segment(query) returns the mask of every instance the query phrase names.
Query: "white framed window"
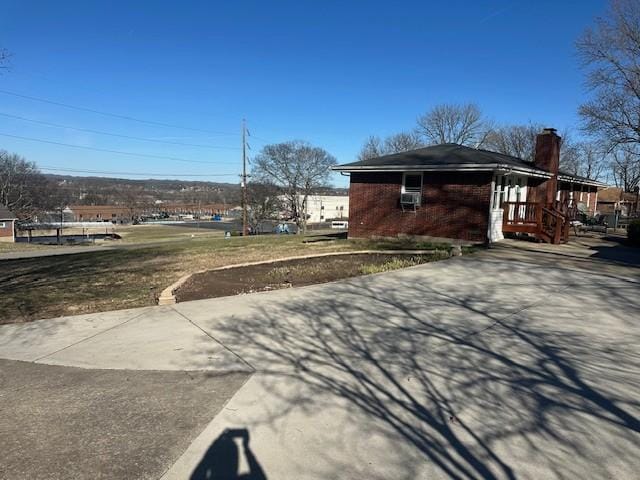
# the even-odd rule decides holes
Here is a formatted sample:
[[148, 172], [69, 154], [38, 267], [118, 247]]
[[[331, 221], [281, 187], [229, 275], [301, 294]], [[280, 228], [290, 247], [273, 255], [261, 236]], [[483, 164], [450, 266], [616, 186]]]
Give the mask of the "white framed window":
[[6, 228], [6, 222], [0, 222], [0, 228]]
[[494, 180], [493, 203], [493, 208], [498, 209], [502, 207], [503, 202], [508, 201], [509, 187], [509, 183], [507, 177], [503, 175], [497, 175]]
[[404, 173], [403, 176], [402, 188], [401, 193], [416, 193], [420, 194], [422, 191], [423, 175], [420, 171], [420, 173]]
[[403, 174], [402, 185], [400, 196], [400, 205], [403, 211], [410, 208], [414, 213], [421, 204], [421, 196], [423, 180], [423, 172], [415, 173], [408, 172]]

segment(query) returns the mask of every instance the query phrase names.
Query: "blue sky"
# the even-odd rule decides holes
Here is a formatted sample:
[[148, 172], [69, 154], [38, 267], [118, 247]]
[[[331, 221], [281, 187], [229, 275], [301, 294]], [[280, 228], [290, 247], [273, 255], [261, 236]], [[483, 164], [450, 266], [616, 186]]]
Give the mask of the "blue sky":
[[[253, 155], [266, 143], [301, 138], [326, 149], [341, 162], [353, 161], [367, 135], [384, 135], [413, 128], [416, 117], [438, 103], [473, 101], [496, 122], [513, 123], [539, 122], [559, 129], [578, 125], [577, 108], [587, 95], [574, 49], [575, 38], [606, 9], [606, 1], [508, 1], [504, 0], [416, 2], [366, 1], [222, 1], [129, 2], [0, 0], [0, 45], [13, 53], [11, 70], [0, 77], [0, 90], [208, 132], [145, 124], [44, 103], [0, 93], [0, 133], [90, 147], [212, 163], [191, 163], [152, 157], [135, 157], [34, 142], [0, 135], [0, 148], [21, 154], [40, 165], [82, 170], [159, 173], [167, 176], [212, 175], [201, 179], [236, 182], [240, 164], [240, 122], [246, 116]], [[215, 149], [154, 143], [48, 126], [5, 116], [15, 116], [73, 127], [160, 140], [224, 147]], [[336, 185], [346, 185], [344, 178], [335, 177]]]

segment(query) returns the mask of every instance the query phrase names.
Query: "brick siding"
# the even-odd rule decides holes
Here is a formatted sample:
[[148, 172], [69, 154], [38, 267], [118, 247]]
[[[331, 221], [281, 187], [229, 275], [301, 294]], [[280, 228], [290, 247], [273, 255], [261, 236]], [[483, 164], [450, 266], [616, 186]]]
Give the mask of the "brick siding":
[[[0, 237], [1, 237], [3, 241], [12, 241], [13, 239], [13, 220], [0, 220]], [[5, 226], [3, 228], [2, 226], [3, 222]]]
[[487, 237], [489, 206], [491, 191], [491, 173], [479, 173], [430, 172], [424, 173], [421, 205], [414, 214], [413, 210], [403, 212], [399, 201], [402, 184], [402, 173], [382, 172], [378, 173], [352, 173], [349, 194], [350, 209], [349, 222], [349, 236], [354, 238], [377, 236], [396, 236], [400, 234], [429, 236], [460, 239], [472, 241], [485, 241]]

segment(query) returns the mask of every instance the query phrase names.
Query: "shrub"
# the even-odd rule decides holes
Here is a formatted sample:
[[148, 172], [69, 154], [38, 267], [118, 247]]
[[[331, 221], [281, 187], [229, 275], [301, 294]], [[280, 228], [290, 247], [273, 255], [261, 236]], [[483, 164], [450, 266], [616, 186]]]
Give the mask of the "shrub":
[[629, 224], [627, 232], [628, 238], [630, 244], [636, 246], [640, 246], [640, 220], [633, 220]]

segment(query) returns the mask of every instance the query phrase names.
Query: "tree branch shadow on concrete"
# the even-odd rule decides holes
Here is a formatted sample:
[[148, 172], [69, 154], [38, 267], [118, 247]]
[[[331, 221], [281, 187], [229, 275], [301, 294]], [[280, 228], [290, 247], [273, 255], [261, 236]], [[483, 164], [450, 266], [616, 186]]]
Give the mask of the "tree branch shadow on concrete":
[[[250, 447], [249, 433], [247, 429], [241, 429], [226, 430], [215, 439], [191, 475], [189, 480], [266, 480], [267, 478], [261, 466]], [[241, 440], [243, 452], [250, 472], [240, 474], [240, 452], [235, 438]]]
[[[346, 402], [349, 408], [382, 423], [397, 439], [412, 446], [447, 478], [519, 478], [514, 465], [520, 460], [538, 465], [555, 478], [614, 477], [613, 466], [634, 472], [640, 428], [638, 417], [640, 392], [637, 375], [640, 370], [637, 329], [605, 335], [589, 316], [590, 306], [606, 303], [623, 327], [640, 310], [639, 282], [612, 276], [586, 278], [584, 271], [564, 269], [546, 273], [547, 290], [537, 301], [539, 309], [525, 310], [532, 300], [518, 297], [517, 285], [504, 286], [507, 292], [482, 288], [459, 291], [441, 291], [434, 285], [398, 282], [390, 290], [366, 277], [336, 284], [335, 294], [309, 291], [304, 299], [263, 309], [250, 319], [231, 320], [215, 327], [225, 345], [243, 345], [243, 356], [262, 372], [264, 386], [287, 406], [261, 419], [272, 426], [292, 410], [323, 408], [335, 401]], [[509, 264], [502, 269], [512, 279], [532, 274], [528, 265]], [[286, 378], [305, 384], [296, 394], [282, 387]], [[568, 298], [578, 299], [583, 309], [563, 308]]]

